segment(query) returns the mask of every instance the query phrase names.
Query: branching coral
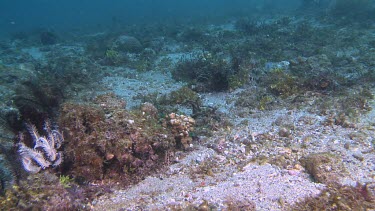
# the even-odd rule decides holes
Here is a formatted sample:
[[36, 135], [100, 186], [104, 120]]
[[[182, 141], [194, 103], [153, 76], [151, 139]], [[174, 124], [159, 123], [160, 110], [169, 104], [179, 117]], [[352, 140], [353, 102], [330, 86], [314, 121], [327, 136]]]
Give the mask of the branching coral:
[[49, 122], [47, 120], [45, 123], [44, 129], [48, 137], [40, 136], [35, 126], [27, 123], [27, 128], [35, 145], [33, 148], [30, 148], [24, 144], [23, 137], [24, 136], [20, 136], [20, 140], [19, 147], [18, 151], [21, 157], [22, 163], [25, 170], [32, 173], [36, 173], [43, 169], [50, 167], [50, 166], [55, 167], [62, 163], [62, 153], [57, 151], [61, 146], [64, 139], [61, 133], [57, 130], [52, 130]]

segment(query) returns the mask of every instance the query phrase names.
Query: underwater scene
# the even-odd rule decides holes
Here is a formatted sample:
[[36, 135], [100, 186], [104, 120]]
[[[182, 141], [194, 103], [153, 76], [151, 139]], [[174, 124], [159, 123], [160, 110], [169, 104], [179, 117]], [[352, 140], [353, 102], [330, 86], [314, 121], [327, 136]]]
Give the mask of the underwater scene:
[[0, 210], [73, 210], [154, 211], [158, 210], [201, 211], [292, 211], [327, 210], [354, 211], [375, 210], [375, 0], [106, 0], [0, 0]]

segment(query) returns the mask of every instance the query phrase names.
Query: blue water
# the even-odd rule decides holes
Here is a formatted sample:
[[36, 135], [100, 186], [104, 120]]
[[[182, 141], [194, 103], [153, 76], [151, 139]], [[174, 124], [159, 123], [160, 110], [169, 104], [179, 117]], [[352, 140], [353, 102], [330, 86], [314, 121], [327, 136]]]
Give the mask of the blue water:
[[98, 27], [104, 27], [112, 25], [114, 21], [127, 24], [136, 24], [142, 22], [182, 21], [204, 21], [208, 19], [213, 20], [215, 19], [233, 17], [241, 15], [250, 15], [254, 13], [265, 13], [270, 12], [275, 13], [281, 13], [294, 10], [299, 6], [301, 0], [132, 0], [58, 0], [0, 0], [0, 22], [1, 34], [5, 34], [15, 32], [22, 30], [28, 30], [36, 28], [43, 28], [57, 30], [88, 29]]

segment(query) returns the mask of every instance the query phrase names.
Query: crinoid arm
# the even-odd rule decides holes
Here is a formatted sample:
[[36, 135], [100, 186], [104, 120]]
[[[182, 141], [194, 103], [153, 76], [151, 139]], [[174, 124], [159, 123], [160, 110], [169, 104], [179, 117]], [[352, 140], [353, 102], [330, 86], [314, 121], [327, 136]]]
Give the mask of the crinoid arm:
[[28, 131], [31, 136], [34, 143], [36, 143], [39, 137], [39, 134], [35, 126], [35, 125], [27, 123], [26, 122], [26, 127]]
[[53, 168], [54, 166], [54, 168], [58, 166], [62, 163], [63, 159], [63, 154], [60, 152], [59, 151], [56, 155], [56, 159], [52, 165]]
[[25, 170], [30, 172], [32, 173], [36, 173], [40, 171], [40, 169], [44, 169], [50, 166], [51, 164], [50, 162], [45, 159], [42, 153], [36, 150], [32, 149], [28, 147], [23, 143], [20, 143], [19, 146], [18, 152], [20, 153], [22, 162], [23, 165]]
[[46, 156], [49, 161], [54, 161], [56, 158], [56, 152], [55, 148], [51, 145], [50, 146], [51, 141], [49, 141], [44, 137], [39, 137], [34, 147], [34, 149], [42, 149]]
[[54, 139], [54, 147], [57, 149], [59, 149], [61, 146], [64, 140], [64, 138], [62, 134], [57, 130], [52, 130], [51, 133]]
[[36, 173], [40, 171], [41, 169], [42, 168], [34, 164], [33, 163], [32, 159], [29, 157], [22, 157], [22, 163], [25, 170], [31, 173]]

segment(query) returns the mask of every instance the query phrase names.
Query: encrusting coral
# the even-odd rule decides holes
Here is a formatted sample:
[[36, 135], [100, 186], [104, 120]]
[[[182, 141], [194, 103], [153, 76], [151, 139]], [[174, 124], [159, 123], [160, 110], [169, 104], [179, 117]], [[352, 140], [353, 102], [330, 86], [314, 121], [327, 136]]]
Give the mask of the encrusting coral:
[[21, 157], [22, 163], [25, 170], [32, 173], [36, 173], [43, 169], [50, 167], [50, 166], [55, 167], [62, 163], [62, 152], [56, 152], [61, 146], [64, 139], [61, 133], [57, 130], [52, 130], [49, 121], [46, 121], [45, 124], [44, 129], [47, 135], [47, 137], [39, 135], [37, 130], [35, 126], [31, 124], [27, 124], [27, 128], [35, 145], [33, 148], [30, 148], [24, 144], [24, 139], [22, 135], [20, 137], [20, 143], [18, 144], [19, 148], [18, 151]]

